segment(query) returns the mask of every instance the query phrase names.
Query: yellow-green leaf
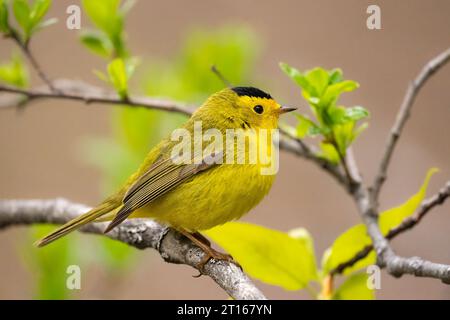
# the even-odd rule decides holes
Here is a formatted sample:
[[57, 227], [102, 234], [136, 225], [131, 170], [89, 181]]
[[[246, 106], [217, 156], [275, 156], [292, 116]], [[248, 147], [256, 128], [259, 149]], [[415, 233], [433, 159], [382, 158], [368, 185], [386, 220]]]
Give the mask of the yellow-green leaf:
[[344, 283], [337, 289], [332, 298], [334, 300], [373, 300], [375, 297], [373, 289], [369, 289], [367, 282], [368, 278], [368, 274], [364, 273], [358, 273], [352, 275], [348, 277]]
[[414, 213], [421, 203], [425, 197], [429, 182], [433, 174], [434, 174], [439, 170], [436, 168], [431, 168], [427, 173], [426, 177], [419, 191], [414, 195], [406, 202], [400, 206], [384, 211], [380, 216], [379, 222], [382, 233], [385, 234], [391, 229], [401, 224], [403, 220]]
[[14, 0], [13, 3], [13, 10], [15, 17], [17, 21], [24, 31], [27, 36], [29, 34], [30, 26], [30, 12], [31, 10], [27, 1], [23, 0]]
[[28, 78], [29, 78], [27, 69], [19, 55], [13, 55], [11, 61], [4, 63], [0, 64], [0, 82], [4, 82], [11, 85], [22, 88], [26, 87], [28, 84]]
[[9, 22], [8, 19], [9, 17], [8, 8], [7, 4], [5, 0], [0, 0], [0, 32], [7, 34], [11, 33], [10, 32]]
[[311, 238], [305, 230], [301, 229], [297, 229], [291, 232], [292, 236], [280, 231], [270, 229], [260, 226], [252, 224], [240, 222], [231, 222], [224, 225], [216, 227], [205, 232], [210, 237], [236, 259], [247, 273], [253, 277], [269, 284], [280, 286], [287, 290], [298, 290], [304, 288], [309, 282], [318, 278]]
[[[358, 252], [371, 243], [371, 239], [367, 234], [367, 230], [364, 224], [359, 224], [352, 227], [340, 235], [334, 242], [329, 253], [323, 260], [323, 270], [325, 274], [339, 265], [355, 256]], [[397, 227], [406, 218], [412, 215], [417, 209], [425, 197], [427, 188], [432, 175], [437, 172], [437, 168], [431, 168], [428, 172], [424, 181], [419, 191], [400, 206], [387, 210], [380, 214], [379, 222], [382, 233], [386, 235], [390, 229]], [[346, 269], [345, 274], [348, 274], [354, 271], [375, 263], [375, 255], [372, 251], [366, 258], [359, 261], [353, 266]]]
[[318, 154], [319, 157], [324, 159], [330, 162], [331, 164], [336, 165], [340, 162], [340, 158], [339, 154], [334, 146], [330, 143], [325, 142], [321, 142], [320, 145], [321, 149], [321, 153]]
[[120, 58], [115, 58], [108, 66], [108, 72], [110, 80], [117, 92], [121, 98], [125, 98], [127, 95], [128, 84], [128, 80], [126, 68], [124, 60]]
[[[322, 265], [323, 273], [326, 274], [343, 262], [347, 261], [352, 258], [365, 246], [372, 242], [367, 234], [365, 225], [361, 224], [358, 224], [353, 226], [343, 233], [337, 238], [329, 249], [329, 253], [323, 258]], [[346, 269], [344, 274], [348, 274], [356, 270], [363, 268], [368, 265], [375, 263], [375, 256], [372, 252], [368, 257], [359, 261], [353, 266]]]

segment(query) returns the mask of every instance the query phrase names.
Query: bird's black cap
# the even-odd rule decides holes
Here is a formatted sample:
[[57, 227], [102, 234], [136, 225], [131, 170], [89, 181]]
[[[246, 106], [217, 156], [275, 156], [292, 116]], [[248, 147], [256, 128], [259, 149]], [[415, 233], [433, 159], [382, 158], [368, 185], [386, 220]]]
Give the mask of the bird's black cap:
[[239, 96], [246, 96], [271, 99], [273, 98], [267, 93], [266, 93], [263, 91], [254, 87], [232, 87], [234, 88], [230, 88]]

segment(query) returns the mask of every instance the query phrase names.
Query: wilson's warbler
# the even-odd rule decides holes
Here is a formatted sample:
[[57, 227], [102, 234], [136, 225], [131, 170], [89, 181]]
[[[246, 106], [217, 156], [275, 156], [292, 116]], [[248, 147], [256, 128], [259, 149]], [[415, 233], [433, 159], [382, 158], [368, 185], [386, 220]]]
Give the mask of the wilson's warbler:
[[[205, 251], [205, 258], [202, 262], [202, 267], [210, 258], [221, 259], [230, 259], [229, 255], [223, 254], [212, 249], [207, 240], [199, 232], [241, 217], [261, 201], [269, 191], [274, 180], [275, 174], [261, 174], [261, 162], [251, 163], [237, 163], [233, 162], [213, 163], [206, 161], [208, 156], [216, 156], [224, 150], [216, 150], [209, 155], [201, 155], [202, 159], [193, 163], [174, 163], [171, 151], [178, 142], [169, 137], [162, 141], [150, 151], [140, 168], [132, 175], [118, 192], [110, 196], [95, 208], [62, 226], [38, 242], [37, 245], [41, 247], [92, 221], [112, 220], [104, 232], [107, 232], [128, 218], [139, 217], [150, 217], [176, 229], [189, 238]], [[280, 106], [270, 95], [256, 88], [250, 87], [235, 87], [224, 89], [212, 95], [191, 117], [182, 128], [187, 132], [195, 135], [194, 130], [195, 123], [201, 123], [203, 132], [214, 127], [224, 139], [229, 129], [258, 132], [277, 128], [279, 115], [296, 109]], [[257, 138], [253, 141], [262, 149], [271, 151], [272, 140]], [[249, 151], [238, 148], [233, 159], [241, 152], [247, 158]]]

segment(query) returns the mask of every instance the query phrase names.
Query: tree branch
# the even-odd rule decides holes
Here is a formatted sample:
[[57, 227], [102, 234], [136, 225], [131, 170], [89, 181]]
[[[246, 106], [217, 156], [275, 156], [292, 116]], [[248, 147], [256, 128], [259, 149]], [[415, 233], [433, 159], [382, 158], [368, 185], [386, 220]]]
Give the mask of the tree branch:
[[[444, 187], [440, 189], [438, 193], [428, 199], [424, 200], [421, 204], [415, 215], [411, 217], [405, 218], [399, 226], [390, 230], [389, 231], [386, 236], [386, 239], [391, 240], [397, 236], [411, 229], [419, 223], [426, 215], [430, 211], [435, 207], [444, 203], [447, 198], [450, 197], [450, 181], [448, 181]], [[347, 261], [340, 264], [329, 272], [333, 275], [342, 274], [347, 268], [351, 267], [359, 261], [365, 258], [373, 249], [373, 245], [367, 245], [361, 250], [353, 257]]]
[[[0, 92], [4, 92], [21, 95], [15, 99], [7, 99], [0, 100], [0, 107], [4, 108], [22, 106], [26, 103], [44, 99], [68, 100], [79, 101], [88, 104], [98, 103], [101, 104], [118, 105], [144, 108], [179, 113], [186, 115], [191, 115], [192, 111], [188, 106], [168, 100], [148, 98], [149, 97], [130, 98], [126, 100], [122, 100], [114, 93], [106, 91], [98, 87], [90, 85], [80, 81], [76, 81], [61, 79], [54, 82], [56, 91], [50, 91], [44, 88], [33, 89], [29, 90], [5, 85], [0, 85]], [[25, 102], [22, 98], [25, 97]]]
[[292, 135], [288, 132], [280, 128], [280, 132], [282, 136], [279, 143], [280, 149], [290, 152], [296, 155], [312, 162], [329, 174], [351, 194], [351, 186], [345, 174], [340, 167], [336, 166], [321, 158], [317, 156], [315, 151], [302, 140]]
[[[12, 93], [16, 96], [9, 97], [5, 96], [0, 99], [0, 108], [22, 107], [35, 101], [44, 99], [67, 100], [79, 101], [87, 104], [91, 104], [95, 103], [113, 105], [135, 107], [178, 113], [190, 116], [195, 108], [194, 106], [190, 106], [169, 100], [146, 97], [138, 97], [121, 100], [115, 93], [106, 91], [98, 87], [79, 81], [61, 79], [53, 82], [56, 91], [50, 91], [46, 88], [27, 89], [23, 89], [5, 85], [0, 85], [0, 92]], [[288, 134], [287, 132], [280, 130], [282, 134], [280, 138], [280, 148], [311, 161], [329, 173], [341, 184], [348, 189], [348, 185], [345, 175], [339, 168], [316, 156], [315, 152], [301, 140]]]
[[417, 96], [421, 89], [430, 78], [434, 74], [450, 60], [450, 48], [428, 62], [413, 82], [409, 86], [406, 93], [387, 141], [373, 185], [371, 189], [371, 194], [372, 200], [377, 208], [379, 195], [382, 185], [386, 179], [387, 171], [391, 158], [398, 140], [402, 132], [404, 126], [410, 116], [412, 107]]
[[27, 42], [23, 43], [19, 35], [15, 29], [11, 29], [10, 35], [9, 36], [17, 45], [22, 51], [29, 61], [33, 68], [34, 68], [38, 75], [41, 79], [48, 87], [51, 91], [56, 91], [52, 83], [48, 77], [42, 69], [32, 53], [29, 47], [29, 42]]
[[[157, 250], [166, 262], [188, 265], [195, 268], [202, 259], [205, 253], [188, 239], [173, 229], [163, 226], [150, 219], [132, 219], [125, 222], [107, 234], [103, 233], [107, 223], [94, 223], [84, 226], [79, 231], [106, 236], [112, 239], [120, 241], [139, 249], [153, 248]], [[38, 224], [43, 223], [62, 224], [89, 210], [87, 206], [70, 202], [64, 199], [56, 199], [52, 200], [0, 200], [0, 229], [13, 226]], [[202, 273], [210, 277], [234, 299], [241, 299], [262, 300], [267, 298], [254, 285], [241, 269], [234, 264], [226, 261], [218, 261], [211, 259], [205, 266]]]

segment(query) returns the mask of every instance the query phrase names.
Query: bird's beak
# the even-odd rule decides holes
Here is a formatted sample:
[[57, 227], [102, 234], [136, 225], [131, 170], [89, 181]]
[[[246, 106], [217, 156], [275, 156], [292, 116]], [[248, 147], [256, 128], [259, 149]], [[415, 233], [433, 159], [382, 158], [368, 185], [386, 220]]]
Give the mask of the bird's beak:
[[281, 105], [280, 109], [278, 109], [279, 114], [282, 114], [290, 112], [297, 110], [297, 108], [282, 106]]

